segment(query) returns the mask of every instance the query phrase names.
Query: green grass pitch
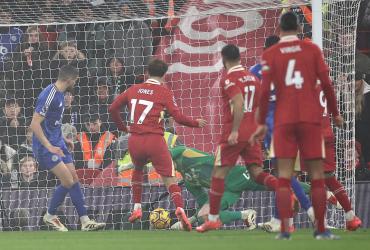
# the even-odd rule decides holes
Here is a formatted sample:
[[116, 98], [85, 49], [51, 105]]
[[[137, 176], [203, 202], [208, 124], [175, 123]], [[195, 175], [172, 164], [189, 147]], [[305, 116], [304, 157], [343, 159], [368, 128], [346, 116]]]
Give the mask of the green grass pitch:
[[259, 230], [249, 232], [241, 230], [229, 230], [215, 231], [203, 234], [199, 234], [194, 231], [190, 233], [175, 231], [113, 231], [91, 232], [70, 231], [65, 233], [40, 231], [36, 232], [4, 232], [0, 233], [0, 245], [1, 249], [12, 250], [24, 249], [31, 250], [57, 250], [61, 249], [66, 250], [120, 250], [118, 249], [128, 250], [132, 249], [165, 250], [169, 249], [174, 250], [209, 250], [228, 250], [235, 249], [239, 250], [246, 249], [257, 250], [261, 249], [268, 250], [278, 250], [282, 249], [287, 250], [305, 250], [303, 249], [318, 250], [322, 249], [329, 250], [342, 250], [369, 249], [370, 245], [370, 231], [362, 230], [355, 232], [334, 231], [343, 238], [337, 241], [318, 241], [313, 239], [311, 230], [300, 230], [294, 233], [292, 240], [288, 241], [280, 241], [274, 240], [275, 234], [269, 234]]

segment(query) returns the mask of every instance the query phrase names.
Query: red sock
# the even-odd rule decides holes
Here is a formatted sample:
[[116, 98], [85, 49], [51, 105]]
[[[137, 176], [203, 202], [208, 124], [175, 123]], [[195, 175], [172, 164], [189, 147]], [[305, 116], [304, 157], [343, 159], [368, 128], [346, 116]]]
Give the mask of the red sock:
[[311, 180], [311, 189], [312, 203], [316, 220], [316, 230], [321, 233], [325, 231], [325, 225], [326, 203], [326, 196], [325, 183], [324, 179], [319, 179], [315, 180]]
[[131, 183], [132, 187], [133, 201], [135, 203], [141, 203], [142, 189], [143, 175], [143, 171], [134, 169], [132, 176]]
[[352, 209], [349, 199], [344, 187], [343, 186], [336, 178], [335, 176], [332, 176], [325, 179], [325, 183], [328, 188], [335, 196], [340, 204], [343, 208], [345, 212], [351, 211]]
[[289, 179], [283, 178], [279, 178], [278, 181], [278, 186], [276, 189], [276, 201], [279, 213], [279, 215], [281, 222], [281, 232], [289, 232], [289, 218], [293, 217], [293, 210], [291, 204], [291, 180]]
[[264, 185], [268, 187], [272, 190], [276, 190], [276, 189], [278, 185], [278, 179], [274, 176], [270, 174], [263, 172], [261, 172], [256, 178], [256, 182], [262, 185]]
[[212, 177], [211, 186], [209, 194], [210, 209], [210, 213], [211, 215], [215, 215], [219, 214], [220, 205], [222, 196], [224, 192], [224, 179], [220, 178]]
[[177, 209], [178, 206], [179, 207], [183, 208], [184, 206], [182, 197], [181, 193], [181, 189], [177, 184], [173, 184], [169, 186], [168, 190], [170, 194], [171, 198], [174, 203]]

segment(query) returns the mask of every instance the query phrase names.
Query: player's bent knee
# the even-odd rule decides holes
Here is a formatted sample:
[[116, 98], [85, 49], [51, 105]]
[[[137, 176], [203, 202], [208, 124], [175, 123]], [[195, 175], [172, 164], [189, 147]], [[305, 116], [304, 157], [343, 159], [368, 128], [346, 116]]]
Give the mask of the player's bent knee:
[[175, 184], [177, 184], [177, 180], [176, 177], [170, 177], [162, 176], [162, 180], [164, 184], [167, 188], [172, 185]]
[[219, 166], [215, 165], [213, 169], [212, 176], [216, 178], [225, 178], [231, 168], [231, 166]]

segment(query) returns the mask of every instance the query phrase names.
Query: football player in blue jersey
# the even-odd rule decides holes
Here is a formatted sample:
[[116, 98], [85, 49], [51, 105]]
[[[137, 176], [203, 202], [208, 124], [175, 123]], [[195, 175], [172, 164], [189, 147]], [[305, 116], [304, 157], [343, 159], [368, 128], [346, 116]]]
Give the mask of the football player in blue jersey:
[[103, 229], [106, 223], [98, 223], [88, 217], [84, 202], [84, 198], [74, 166], [72, 155], [68, 150], [64, 139], [62, 135], [61, 126], [64, 109], [64, 93], [72, 90], [78, 78], [79, 73], [77, 69], [70, 65], [65, 65], [59, 71], [58, 78], [56, 82], [47, 86], [40, 94], [37, 101], [35, 110], [30, 127], [33, 132], [33, 153], [38, 162], [41, 169], [49, 170], [59, 179], [61, 184], [57, 186], [49, 204], [47, 212], [42, 220], [49, 226], [58, 231], [69, 231], [60, 221], [56, 215], [57, 208], [63, 203], [68, 192], [80, 218], [82, 231], [93, 231]]

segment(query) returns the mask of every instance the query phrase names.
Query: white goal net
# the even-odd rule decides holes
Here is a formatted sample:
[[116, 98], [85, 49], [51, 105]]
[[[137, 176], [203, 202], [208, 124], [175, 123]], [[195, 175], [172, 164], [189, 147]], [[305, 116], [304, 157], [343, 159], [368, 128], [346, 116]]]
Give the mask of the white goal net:
[[[173, 208], [157, 176], [148, 170], [143, 197], [144, 211], [144, 222], [132, 226], [127, 220], [132, 206], [130, 186], [130, 171], [120, 171], [117, 165], [125, 161], [122, 148], [116, 146], [125, 147], [125, 141], [117, 131], [108, 114], [108, 107], [115, 97], [132, 85], [146, 80], [146, 65], [152, 56], [160, 58], [170, 64], [165, 83], [173, 90], [177, 102], [184, 113], [193, 117], [203, 116], [210, 124], [205, 129], [190, 129], [174, 124], [169, 117], [166, 123], [166, 129], [176, 133], [183, 144], [212, 154], [215, 150], [221, 127], [221, 106], [219, 86], [222, 64], [219, 52], [226, 43], [233, 43], [239, 46], [242, 56], [242, 63], [248, 68], [259, 62], [265, 40], [269, 35], [278, 34], [278, 18], [281, 13], [290, 9], [297, 12], [304, 25], [302, 37], [311, 38], [311, 23], [309, 16], [309, 1], [245, 0], [107, 0], [15, 1], [5, 0], [0, 2], [0, 150], [1, 162], [0, 229], [5, 230], [35, 230], [46, 229], [41, 219], [46, 210], [49, 199], [57, 182], [54, 177], [44, 171], [35, 162], [32, 155], [31, 134], [28, 128], [33, 112], [36, 98], [43, 88], [56, 80], [58, 68], [69, 63], [78, 67], [80, 76], [73, 93], [66, 94], [63, 127], [64, 135], [75, 141], [74, 154], [75, 162], [84, 191], [89, 214], [98, 220], [108, 222], [108, 229], [148, 229], [148, 212], [155, 207]], [[354, 68], [355, 34], [359, 1], [328, 0], [323, 3], [323, 33], [324, 51], [336, 89], [341, 112], [345, 119], [345, 126], [337, 131], [337, 175], [354, 201]], [[258, 222], [269, 220], [272, 215], [274, 195], [270, 192], [245, 192], [240, 200], [232, 209], [240, 210], [250, 208], [258, 211]], [[77, 216], [68, 197], [58, 213], [69, 228], [77, 228]], [[328, 225], [343, 227], [343, 212], [330, 207], [328, 214]], [[196, 207], [194, 199], [183, 187], [187, 214], [192, 215]], [[111, 132], [114, 136], [102, 153], [98, 144], [102, 137]], [[305, 213], [301, 211], [296, 218], [297, 227], [309, 227]], [[239, 227], [244, 224], [235, 223], [229, 227]], [[267, 158], [266, 171], [270, 170]], [[123, 111], [123, 119], [127, 114]]]

